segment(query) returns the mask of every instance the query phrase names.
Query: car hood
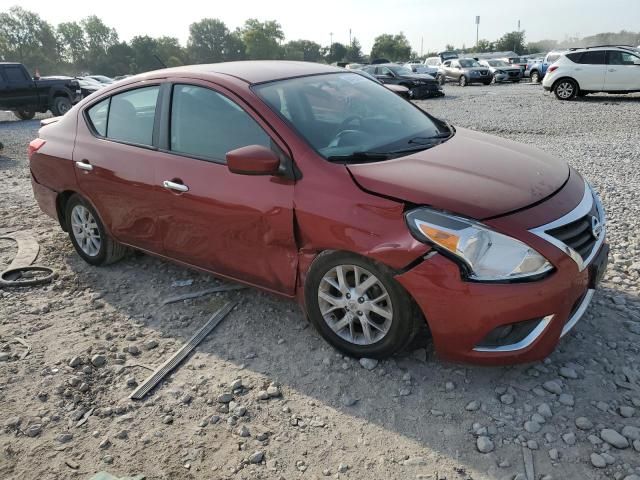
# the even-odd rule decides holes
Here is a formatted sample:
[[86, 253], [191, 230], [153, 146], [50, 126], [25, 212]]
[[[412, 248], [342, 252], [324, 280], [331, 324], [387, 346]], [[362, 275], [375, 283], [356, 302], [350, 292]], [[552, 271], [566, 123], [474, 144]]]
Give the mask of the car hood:
[[567, 164], [537, 149], [505, 139], [465, 129], [459, 128], [454, 136], [446, 142], [426, 150], [399, 158], [375, 163], [347, 165], [357, 184], [366, 191], [416, 204], [427, 205], [477, 219], [499, 216], [528, 206], [544, 199], [559, 190], [569, 178], [569, 168]]
[[436, 82], [434, 78], [431, 75], [427, 74], [405, 74], [407, 75], [402, 75], [397, 78], [403, 79], [407, 79], [426, 82]]

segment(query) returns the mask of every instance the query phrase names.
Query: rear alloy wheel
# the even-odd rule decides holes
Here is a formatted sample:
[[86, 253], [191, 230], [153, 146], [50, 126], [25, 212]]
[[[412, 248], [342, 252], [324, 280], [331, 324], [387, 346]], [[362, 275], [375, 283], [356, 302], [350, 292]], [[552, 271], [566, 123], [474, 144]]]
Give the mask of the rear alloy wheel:
[[71, 241], [78, 254], [89, 264], [97, 266], [113, 263], [121, 259], [127, 253], [127, 247], [115, 242], [107, 233], [101, 221], [92, 206], [80, 196], [76, 194], [70, 197], [67, 203], [65, 212], [66, 223]]
[[556, 97], [561, 100], [570, 100], [574, 99], [577, 95], [579, 91], [578, 86], [576, 82], [570, 79], [564, 79], [557, 81], [553, 88], [553, 91]]
[[21, 120], [30, 120], [34, 118], [36, 112], [31, 110], [19, 109], [13, 112], [15, 116]]
[[444, 75], [441, 74], [437, 76], [436, 79], [441, 86], [445, 84], [446, 79]]
[[69, 98], [65, 96], [59, 96], [55, 97], [53, 103], [51, 107], [51, 111], [54, 116], [61, 116], [68, 112], [72, 108], [72, 104]]
[[540, 79], [539, 73], [536, 71], [532, 71], [530, 74], [530, 78], [532, 83], [539, 83]]
[[415, 308], [407, 293], [393, 278], [392, 272], [385, 267], [353, 254], [338, 252], [320, 254], [312, 265], [305, 284], [305, 297], [308, 314], [311, 322], [330, 344], [347, 354], [356, 357], [382, 358], [387, 357], [406, 347], [416, 334], [419, 324]]
[[464, 87], [468, 85], [467, 79], [465, 75], [461, 75], [459, 78], [458, 82], [459, 86]]

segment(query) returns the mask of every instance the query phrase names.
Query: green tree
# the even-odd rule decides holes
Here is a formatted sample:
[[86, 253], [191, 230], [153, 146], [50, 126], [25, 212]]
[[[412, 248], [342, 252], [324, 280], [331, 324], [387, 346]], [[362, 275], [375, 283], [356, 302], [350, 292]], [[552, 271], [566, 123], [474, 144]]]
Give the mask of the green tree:
[[97, 65], [96, 72], [100, 72], [105, 75], [114, 76], [129, 74], [134, 73], [132, 67], [132, 63], [134, 63], [134, 50], [125, 42], [118, 42], [107, 49], [107, 54], [103, 59], [102, 63]]
[[212, 18], [205, 18], [190, 25], [189, 30], [190, 34], [188, 42], [188, 50], [191, 60], [195, 63], [212, 63], [221, 62], [226, 59], [226, 53], [228, 46], [228, 40], [230, 33], [224, 22], [218, 19]]
[[82, 19], [81, 24], [84, 30], [87, 44], [86, 69], [92, 73], [99, 73], [103, 74], [110, 69], [108, 57], [108, 50], [118, 43], [118, 35], [115, 29], [108, 27], [101, 19], [94, 15]]
[[494, 44], [488, 40], [484, 39], [480, 39], [477, 44], [477, 45], [474, 50], [474, 51], [479, 52], [490, 52], [494, 51]]
[[351, 43], [347, 48], [345, 56], [345, 60], [351, 62], [357, 63], [362, 61], [363, 57], [362, 49], [360, 44], [358, 40], [354, 37]]
[[505, 34], [499, 39], [495, 43], [495, 51], [513, 51], [519, 54], [527, 53], [527, 49], [525, 43], [525, 31], [513, 31]]
[[0, 45], [4, 45], [2, 55], [5, 60], [23, 62], [32, 73], [37, 67], [44, 73], [48, 73], [60, 63], [58, 43], [53, 27], [37, 14], [16, 6], [9, 9], [9, 11], [0, 13]]
[[279, 42], [284, 40], [284, 34], [279, 23], [275, 21], [269, 21], [261, 22], [256, 19], [247, 19], [241, 31], [242, 37], [246, 50], [247, 57], [251, 59], [277, 59], [281, 57], [281, 48]]
[[166, 63], [169, 67], [169, 59], [173, 58], [172, 63], [179, 62], [177, 65], [171, 65], [173, 66], [182, 65], [186, 63], [187, 58], [185, 50], [181, 46], [177, 38], [167, 36], [163, 36], [156, 39], [156, 53], [162, 61]]
[[156, 39], [148, 36], [136, 36], [131, 40], [130, 45], [133, 55], [131, 66], [133, 72], [138, 73], [163, 68], [163, 66], [156, 57], [158, 49], [158, 44]]
[[412, 50], [408, 40], [403, 33], [395, 35], [383, 34], [375, 38], [371, 53], [371, 58], [386, 58], [392, 61], [399, 61], [409, 59]]
[[84, 64], [87, 53], [87, 44], [82, 26], [76, 22], [63, 22], [58, 25], [57, 30], [59, 41], [62, 46], [64, 59], [69, 63], [73, 64], [76, 68], [80, 67]]
[[329, 48], [327, 52], [326, 50], [325, 56], [327, 63], [331, 64], [335, 62], [339, 62], [344, 61], [347, 54], [347, 47], [339, 42], [334, 42]]
[[317, 43], [309, 40], [297, 40], [293, 41], [290, 41], [283, 46], [283, 58], [290, 60], [298, 60], [312, 62], [318, 62], [322, 60], [321, 46]]

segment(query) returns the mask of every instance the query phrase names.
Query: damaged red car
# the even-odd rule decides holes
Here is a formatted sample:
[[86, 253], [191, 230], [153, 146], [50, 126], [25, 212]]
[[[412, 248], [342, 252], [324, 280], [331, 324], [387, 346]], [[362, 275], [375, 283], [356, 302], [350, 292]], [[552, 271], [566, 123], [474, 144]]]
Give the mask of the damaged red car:
[[547, 356], [583, 315], [605, 270], [608, 255], [603, 207], [591, 187], [567, 164], [531, 147], [453, 126], [434, 117], [375, 82], [353, 72], [318, 64], [295, 62], [238, 62], [160, 70], [125, 79], [89, 96], [56, 121], [47, 121], [28, 148], [34, 193], [42, 210], [58, 220], [81, 257], [91, 265], [106, 265], [122, 258], [130, 247], [299, 301], [313, 325], [333, 346], [352, 356], [382, 358], [404, 349], [420, 328], [429, 327], [436, 350], [444, 359], [490, 364], [532, 361]]

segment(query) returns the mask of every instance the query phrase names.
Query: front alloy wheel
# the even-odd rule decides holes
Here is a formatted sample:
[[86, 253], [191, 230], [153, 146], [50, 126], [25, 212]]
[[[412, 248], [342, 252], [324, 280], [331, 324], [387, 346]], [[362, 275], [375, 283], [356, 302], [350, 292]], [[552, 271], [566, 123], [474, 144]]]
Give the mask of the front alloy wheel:
[[318, 290], [318, 300], [322, 316], [327, 325], [342, 339], [357, 345], [371, 345], [382, 339], [389, 331], [393, 318], [393, 307], [387, 290], [377, 277], [367, 270], [356, 265], [338, 265], [327, 272], [323, 277]]
[[464, 87], [468, 84], [467, 79], [465, 75], [463, 75], [459, 77], [459, 82], [458, 80], [459, 86]]
[[553, 90], [557, 98], [561, 100], [571, 100], [577, 96], [578, 92], [578, 87], [576, 83], [572, 80], [568, 79], [564, 79], [557, 82], [555, 85]]
[[314, 261], [307, 275], [305, 283], [305, 300], [307, 313], [310, 321], [329, 343], [346, 354], [356, 357], [385, 358], [406, 347], [414, 337], [421, 324], [421, 316], [408, 294], [394, 278], [395, 273], [383, 265], [351, 253], [343, 252], [322, 252]]

